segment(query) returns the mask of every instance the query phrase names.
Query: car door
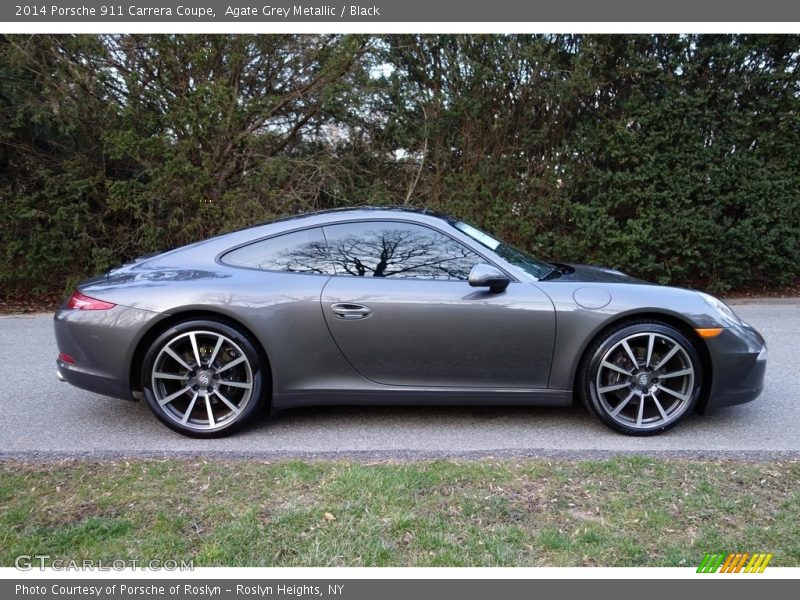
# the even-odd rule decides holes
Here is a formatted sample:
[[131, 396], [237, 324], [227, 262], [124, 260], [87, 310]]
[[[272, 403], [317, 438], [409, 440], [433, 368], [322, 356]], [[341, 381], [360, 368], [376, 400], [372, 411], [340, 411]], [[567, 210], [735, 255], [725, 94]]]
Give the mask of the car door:
[[502, 294], [470, 287], [467, 280], [471, 267], [488, 261], [454, 238], [425, 225], [399, 221], [364, 221], [325, 226], [323, 230], [335, 269], [335, 275], [326, 283], [321, 296], [322, 310], [332, 336], [346, 359], [364, 377], [382, 384], [405, 386], [512, 388], [543, 388], [547, 386], [555, 334], [554, 308], [549, 298], [534, 285], [513, 281]]

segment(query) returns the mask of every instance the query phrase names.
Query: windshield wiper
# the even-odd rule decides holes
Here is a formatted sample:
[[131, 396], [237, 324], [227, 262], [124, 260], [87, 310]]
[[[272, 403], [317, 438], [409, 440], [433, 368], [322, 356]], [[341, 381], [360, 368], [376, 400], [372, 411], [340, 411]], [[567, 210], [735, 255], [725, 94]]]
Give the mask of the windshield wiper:
[[552, 265], [552, 269], [539, 279], [539, 281], [544, 281], [557, 278], [562, 276], [562, 269], [559, 265], [554, 265], [551, 263], [547, 263]]

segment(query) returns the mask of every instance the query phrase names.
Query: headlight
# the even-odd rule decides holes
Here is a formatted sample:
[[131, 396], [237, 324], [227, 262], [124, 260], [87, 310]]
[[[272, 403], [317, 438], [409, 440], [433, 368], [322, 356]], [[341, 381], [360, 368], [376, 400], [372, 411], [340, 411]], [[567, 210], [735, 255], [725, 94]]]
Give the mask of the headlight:
[[723, 320], [735, 324], [741, 324], [742, 322], [732, 309], [722, 301], [708, 294], [701, 292], [697, 292], [703, 300], [717, 312]]

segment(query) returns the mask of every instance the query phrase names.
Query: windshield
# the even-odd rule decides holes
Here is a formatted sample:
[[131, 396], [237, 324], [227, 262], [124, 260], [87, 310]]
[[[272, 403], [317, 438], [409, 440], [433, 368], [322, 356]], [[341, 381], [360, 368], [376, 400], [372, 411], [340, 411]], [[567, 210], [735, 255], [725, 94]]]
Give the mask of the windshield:
[[475, 227], [463, 222], [454, 222], [453, 226], [484, 246], [488, 248], [508, 262], [522, 269], [538, 279], [544, 278], [553, 271], [553, 265], [537, 259], [523, 251], [494, 238], [488, 234]]

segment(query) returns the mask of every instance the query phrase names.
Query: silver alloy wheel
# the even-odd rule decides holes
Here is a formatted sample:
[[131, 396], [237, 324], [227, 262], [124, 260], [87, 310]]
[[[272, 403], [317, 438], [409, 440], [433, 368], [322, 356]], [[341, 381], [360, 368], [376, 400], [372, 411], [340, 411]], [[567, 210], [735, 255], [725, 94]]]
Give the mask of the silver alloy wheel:
[[612, 346], [603, 356], [597, 371], [595, 383], [597, 395], [602, 408], [611, 419], [628, 428], [643, 430], [662, 428], [680, 417], [690, 406], [694, 390], [695, 370], [689, 355], [680, 343], [668, 335], [652, 332], [642, 332], [627, 336]]
[[166, 343], [156, 357], [151, 375], [151, 384], [156, 401], [165, 415], [183, 427], [205, 431], [213, 431], [226, 427], [236, 420], [250, 401], [253, 390], [253, 375], [250, 362], [240, 346], [224, 335], [211, 331], [191, 331], [177, 335]]

